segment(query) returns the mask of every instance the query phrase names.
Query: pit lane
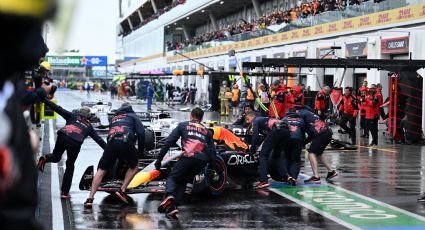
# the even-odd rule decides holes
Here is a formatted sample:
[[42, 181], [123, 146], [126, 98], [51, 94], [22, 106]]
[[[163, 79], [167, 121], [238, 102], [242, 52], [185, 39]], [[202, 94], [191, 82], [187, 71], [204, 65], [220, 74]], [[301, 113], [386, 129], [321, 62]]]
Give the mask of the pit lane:
[[[46, 165], [46, 169], [43, 175], [43, 187], [41, 197], [44, 197], [40, 211], [40, 219], [45, 225], [46, 229], [59, 229], [52, 223], [58, 220], [52, 220], [52, 210], [58, 210], [56, 205], [62, 206], [64, 229], [149, 229], [164, 228], [168, 229], [181, 228], [284, 228], [293, 229], [345, 229], [345, 227], [299, 204], [268, 190], [248, 190], [227, 192], [223, 195], [215, 198], [196, 196], [189, 197], [188, 202], [181, 207], [181, 215], [179, 221], [170, 221], [161, 214], [157, 213], [156, 209], [162, 198], [160, 194], [131, 194], [133, 201], [131, 205], [127, 206], [122, 205], [115, 197], [101, 192], [96, 194], [93, 210], [84, 210], [83, 204], [89, 193], [78, 189], [78, 183], [84, 171], [88, 166], [97, 164], [102, 152], [101, 148], [96, 145], [94, 141], [88, 138], [83, 145], [79, 157], [76, 162], [70, 201], [60, 201], [58, 196], [59, 186], [55, 188], [50, 184], [63, 174], [64, 160], [60, 163], [58, 169], [59, 175], [51, 174], [56, 164]], [[380, 148], [372, 148], [361, 147], [356, 151], [327, 151], [327, 155], [340, 172], [340, 176], [333, 181], [335, 185], [425, 217], [425, 206], [416, 202], [417, 195], [425, 190], [425, 183], [421, 176], [425, 171], [422, 167], [425, 157], [425, 152], [421, 146], [384, 145], [384, 140], [380, 136]], [[82, 101], [86, 100], [86, 95], [73, 91], [62, 92], [58, 91], [57, 96], [59, 104], [65, 108], [71, 110], [79, 107]], [[172, 117], [181, 120], [186, 120], [190, 116], [188, 112], [171, 111]], [[220, 117], [215, 113], [207, 113], [204, 120], [215, 120], [230, 121], [229, 117]], [[91, 100], [108, 99], [109, 95], [91, 94]], [[63, 126], [64, 120], [60, 118], [56, 122], [48, 123], [57, 128]], [[142, 104], [133, 106], [136, 111], [145, 111], [147, 105]], [[301, 171], [310, 175], [309, 162]], [[112, 100], [113, 108], [119, 107], [122, 102]], [[50, 149], [54, 147], [54, 142], [50, 141]], [[365, 145], [366, 140], [362, 140], [361, 145]], [[326, 171], [321, 167], [321, 173]], [[61, 216], [56, 213], [55, 217]]]

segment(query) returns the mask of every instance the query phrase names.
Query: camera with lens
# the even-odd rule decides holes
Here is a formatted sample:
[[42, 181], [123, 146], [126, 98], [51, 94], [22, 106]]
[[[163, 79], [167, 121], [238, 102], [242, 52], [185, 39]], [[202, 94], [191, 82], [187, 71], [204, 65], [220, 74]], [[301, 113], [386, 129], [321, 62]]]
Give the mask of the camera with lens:
[[53, 83], [53, 79], [48, 75], [50, 70], [51, 70], [51, 67], [49, 63], [44, 61], [45, 62], [40, 63], [40, 65], [32, 71], [31, 78], [32, 81], [35, 89], [39, 88], [44, 84], [48, 86], [52, 85], [49, 94], [48, 93], [49, 98], [53, 98], [54, 94], [57, 90], [57, 86]]

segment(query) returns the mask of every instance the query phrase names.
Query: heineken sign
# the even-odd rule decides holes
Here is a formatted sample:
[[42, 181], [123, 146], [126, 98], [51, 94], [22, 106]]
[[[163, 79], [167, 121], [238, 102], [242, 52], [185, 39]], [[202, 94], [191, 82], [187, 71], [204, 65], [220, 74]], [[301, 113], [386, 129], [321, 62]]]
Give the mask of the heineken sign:
[[53, 66], [63, 66], [74, 67], [95, 66], [106, 66], [108, 62], [107, 61], [107, 56], [47, 56], [46, 58], [49, 63]]

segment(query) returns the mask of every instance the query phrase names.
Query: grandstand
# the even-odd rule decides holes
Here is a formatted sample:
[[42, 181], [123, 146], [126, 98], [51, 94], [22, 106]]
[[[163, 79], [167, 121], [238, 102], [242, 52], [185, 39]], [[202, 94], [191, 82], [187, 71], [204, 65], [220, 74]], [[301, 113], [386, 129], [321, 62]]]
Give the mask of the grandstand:
[[[124, 72], [134, 72], [154, 70], [169, 71], [177, 69], [194, 71], [200, 66], [186, 57], [194, 59], [218, 71], [237, 71], [237, 62], [260, 61], [264, 58], [288, 58], [292, 57], [321, 59], [332, 58], [383, 59], [425, 59], [425, 47], [422, 43], [425, 36], [425, 0], [204, 0], [189, 0], [183, 1], [159, 0], [141, 1], [129, 0], [120, 2], [121, 13], [117, 27], [117, 52], [121, 57], [120, 70]], [[387, 71], [370, 69], [338, 69], [334, 68], [320, 69], [287, 69], [297, 77], [288, 80], [296, 84], [306, 84], [313, 90], [319, 90], [321, 85], [358, 87], [365, 78], [371, 83], [381, 83], [385, 89], [389, 88], [390, 82]], [[184, 76], [173, 80], [175, 85], [194, 84], [202, 91], [207, 91], [209, 84], [222, 79], [218, 77], [206, 76], [202, 78], [191, 76]], [[236, 58], [227, 56], [230, 49], [236, 50]], [[252, 81], [255, 87], [258, 80], [253, 76]], [[388, 97], [388, 90], [384, 90], [384, 97]], [[418, 74], [425, 75], [422, 69]]]

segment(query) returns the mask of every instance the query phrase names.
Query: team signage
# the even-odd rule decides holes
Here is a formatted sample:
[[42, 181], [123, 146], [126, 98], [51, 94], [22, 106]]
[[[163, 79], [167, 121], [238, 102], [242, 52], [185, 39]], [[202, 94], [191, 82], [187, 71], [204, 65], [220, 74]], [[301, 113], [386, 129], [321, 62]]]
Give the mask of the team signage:
[[[282, 44], [310, 39], [314, 37], [323, 36], [327, 36], [342, 33], [351, 33], [357, 31], [375, 27], [386, 26], [398, 23], [421, 19], [425, 19], [425, 2], [417, 4], [395, 9], [375, 13], [323, 24], [305, 28], [290, 31], [238, 42], [216, 47], [212, 47], [205, 50], [208, 55], [217, 55], [226, 53], [230, 49], [235, 49], [236, 51], [256, 48], [267, 45], [268, 46], [275, 44]], [[204, 56], [201, 52], [197, 51], [198, 52], [190, 52], [185, 55], [191, 58], [198, 58]], [[402, 46], [402, 40], [397, 43], [388, 44], [388, 48], [394, 52], [395, 48]], [[171, 57], [167, 57], [167, 62], [173, 62], [185, 59], [177, 55]]]
[[358, 42], [356, 43], [346, 44], [346, 49], [345, 56], [349, 58], [354, 57], [366, 57], [367, 55], [368, 50], [367, 47], [367, 42]]
[[47, 56], [47, 61], [53, 66], [83, 67], [86, 66], [105, 66], [108, 64], [107, 60], [107, 56]]
[[381, 53], [387, 54], [390, 53], [408, 53], [409, 51], [409, 37], [407, 36], [403, 37], [394, 38], [386, 39], [382, 39], [381, 42]]

